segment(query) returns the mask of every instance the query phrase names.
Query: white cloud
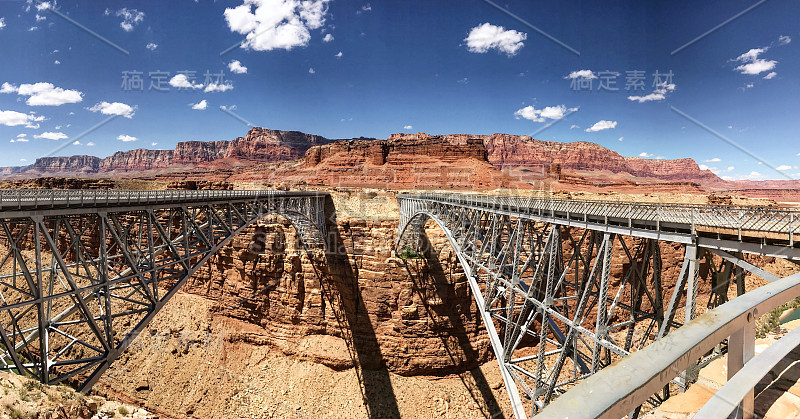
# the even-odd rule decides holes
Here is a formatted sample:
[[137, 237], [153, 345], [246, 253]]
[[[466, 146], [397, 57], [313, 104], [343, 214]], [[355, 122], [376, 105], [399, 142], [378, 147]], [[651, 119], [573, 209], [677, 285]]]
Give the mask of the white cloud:
[[48, 1], [44, 1], [46, 2], [42, 2], [35, 5], [35, 7], [37, 11], [42, 11], [50, 9], [52, 6], [50, 2]]
[[735, 61], [746, 63], [734, 68], [742, 74], [752, 75], [756, 75], [764, 72], [773, 70], [778, 62], [774, 60], [766, 60], [757, 57], [769, 50], [769, 46], [762, 48], [754, 48], [736, 58]]
[[[643, 152], [639, 154], [639, 157], [644, 158], [650, 158], [654, 156], [655, 155], [645, 152]], [[702, 168], [704, 165], [700, 167]]]
[[707, 159], [709, 160], [703, 160], [706, 162], [720, 162], [721, 160], [721, 159], [714, 157], [716, 158]]
[[781, 45], [785, 45], [791, 42], [791, 37], [785, 35], [781, 35], [780, 37], [779, 35], [779, 42]]
[[234, 88], [232, 84], [228, 82], [219, 84], [215, 83], [210, 83], [205, 87], [204, 92], [208, 93], [209, 92], [224, 92], [230, 90]]
[[468, 37], [464, 39], [470, 52], [479, 53], [485, 53], [492, 49], [505, 53], [510, 57], [516, 54], [524, 45], [523, 41], [527, 38], [527, 34], [513, 30], [507, 30], [503, 27], [493, 25], [487, 22], [473, 28], [469, 32]]
[[18, 91], [18, 87], [7, 82], [4, 82], [0, 87], [0, 93], [7, 93], [5, 94], [11, 93], [15, 93]]
[[368, 3], [367, 4], [361, 7], [360, 11], [363, 12], [368, 12], [372, 10], [371, 5], [372, 4]]
[[311, 38], [310, 31], [323, 26], [328, 9], [329, 0], [244, 0], [243, 4], [233, 8], [226, 8], [224, 12], [225, 19], [231, 31], [245, 35], [245, 39], [240, 46], [245, 49], [252, 49], [258, 51], [268, 51], [276, 49], [290, 50], [295, 47], [305, 47]]
[[409, 130], [413, 129], [413, 126], [412, 125], [406, 125], [403, 127], [405, 130]]
[[155, 146], [159, 143], [156, 142], [153, 142], [152, 141], [151, 146]]
[[21, 133], [17, 135], [17, 138], [22, 138], [27, 136], [27, 134], [23, 133]]
[[237, 109], [237, 107], [236, 105], [224, 106], [226, 105], [221, 105], [220, 108], [221, 110], [226, 111], [232, 111], [236, 109]]
[[36, 21], [38, 22], [46, 20], [46, 16], [42, 16], [38, 14], [36, 14], [35, 17]]
[[620, 137], [619, 136], [618, 141], [623, 141], [624, 137]]
[[21, 159], [18, 161], [23, 162], [27, 162], [27, 159], [23, 158], [19, 158]]
[[322, 41], [326, 43], [330, 42], [334, 40], [334, 36], [332, 34], [328, 33], [323, 37]]
[[55, 60], [54, 63], [56, 65], [58, 65], [62, 63], [58, 60]]
[[29, 96], [25, 103], [31, 106], [59, 106], [63, 104], [82, 102], [83, 93], [76, 90], [67, 90], [57, 87], [50, 83], [39, 82], [34, 84], [22, 84], [18, 87], [5, 82], [0, 89], [0, 93], [10, 93], [15, 92], [23, 96]]
[[575, 129], [580, 129], [580, 126], [575, 124], [573, 124], [570, 126], [570, 130]]
[[337, 59], [342, 57], [343, 55], [343, 54], [340, 50], [338, 53], [334, 55]]
[[68, 138], [68, 136], [60, 132], [42, 132], [44, 133], [38, 135], [34, 135], [34, 138], [39, 139], [59, 140]]
[[[547, 119], [562, 119], [567, 109], [565, 105], [559, 105], [555, 106], [549, 106], [539, 110], [534, 108], [533, 106], [528, 106], [520, 109], [515, 112], [514, 115], [517, 119], [522, 118], [530, 120], [534, 122], [543, 122]], [[570, 108], [569, 111], [574, 111], [576, 108]]]
[[769, 80], [777, 76], [777, 73], [773, 71], [764, 76], [763, 79]]
[[146, 46], [147, 49], [151, 51], [153, 51], [158, 48], [158, 44], [154, 43], [148, 43]]
[[756, 171], [753, 171], [749, 174], [745, 175], [723, 176], [722, 177], [723, 180], [731, 181], [740, 180], [752, 180], [756, 181], [761, 180], [765, 180], [766, 176]]
[[180, 89], [182, 88], [187, 89], [191, 88], [192, 89], [196, 89], [204, 87], [202, 83], [195, 83], [189, 80], [185, 74], [177, 74], [169, 80], [169, 85]]
[[75, 141], [71, 144], [76, 145], [81, 145], [81, 144], [80, 142], [76, 140], [77, 141]]
[[207, 109], [208, 104], [206, 100], [204, 99], [199, 102], [195, 104], [190, 104], [191, 108], [195, 110], [203, 110]]
[[93, 112], [99, 112], [106, 115], [114, 115], [123, 116], [130, 119], [135, 113], [135, 108], [123, 103], [117, 102], [111, 103], [103, 101], [94, 105], [90, 108], [86, 109]]
[[603, 130], [608, 129], [612, 129], [616, 127], [617, 123], [618, 122], [614, 121], [601, 120], [596, 123], [591, 127], [586, 129], [585, 131], [588, 132], [594, 132]]
[[792, 168], [792, 166], [788, 165], [780, 165], [775, 168], [775, 169], [779, 171], [784, 171], [791, 170]]
[[312, 66], [310, 69], [309, 67], [308, 73], [311, 74], [315, 74], [315, 71]]
[[231, 60], [228, 65], [229, 69], [232, 73], [240, 74], [244, 74], [247, 73], [247, 67], [242, 65], [240, 61], [236, 60]]
[[671, 92], [675, 90], [676, 86], [675, 84], [669, 84], [665, 82], [657, 85], [653, 92], [647, 95], [641, 96], [628, 96], [628, 99], [632, 101], [637, 101], [640, 103], [651, 101], [659, 101], [665, 99], [667, 93]]
[[5, 19], [4, 17], [0, 17], [0, 29], [4, 28], [6, 26]]
[[24, 125], [28, 128], [38, 128], [40, 124], [33, 124], [33, 122], [44, 121], [44, 116], [37, 117], [33, 114], [29, 114], [13, 111], [4, 111], [0, 110], [0, 124], [8, 126], [15, 126]]
[[584, 70], [580, 70], [571, 72], [571, 73], [563, 78], [568, 79], [574, 79], [578, 78], [589, 79], [596, 79], [597, 77], [591, 70], [585, 69]]
[[138, 138], [131, 136], [122, 134], [117, 137], [117, 141], [118, 140], [125, 142], [133, 142], [138, 140]]
[[116, 16], [124, 18], [120, 24], [120, 27], [127, 32], [131, 32], [135, 26], [143, 21], [145, 14], [141, 12], [136, 9], [132, 9], [122, 8], [116, 12]]
[[96, 143], [89, 141], [91, 142], [87, 142], [86, 145], [87, 146], [94, 146], [95, 144]]

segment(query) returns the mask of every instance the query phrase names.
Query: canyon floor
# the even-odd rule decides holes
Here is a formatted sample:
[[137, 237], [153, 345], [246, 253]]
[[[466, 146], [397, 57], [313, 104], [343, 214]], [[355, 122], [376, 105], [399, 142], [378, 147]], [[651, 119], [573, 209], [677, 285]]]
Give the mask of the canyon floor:
[[[311, 361], [289, 357], [267, 345], [252, 345], [243, 336], [251, 326], [211, 313], [214, 302], [194, 295], [178, 294], [154, 320], [149, 329], [151, 334], [139, 338], [135, 349], [130, 351], [108, 371], [94, 391], [107, 397], [138, 404], [165, 417], [312, 418], [343, 418], [443, 417], [454, 418], [477, 417], [513, 417], [497, 366], [493, 361], [471, 371], [456, 375], [403, 377], [386, 371], [354, 368], [338, 371]], [[341, 352], [333, 356], [348, 357], [347, 349], [333, 338], [316, 342], [324, 351]], [[199, 331], [211, 339], [196, 339], [192, 342], [181, 336], [194, 335]]]

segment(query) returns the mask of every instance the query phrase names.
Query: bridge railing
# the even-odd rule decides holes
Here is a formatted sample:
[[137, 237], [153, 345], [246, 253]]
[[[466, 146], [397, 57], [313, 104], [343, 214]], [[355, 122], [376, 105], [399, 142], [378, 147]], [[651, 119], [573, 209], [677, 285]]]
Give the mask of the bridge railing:
[[632, 411], [720, 342], [728, 337], [728, 377], [730, 385], [725, 385], [708, 409], [721, 417], [726, 417], [741, 401], [745, 410], [745, 417], [752, 417], [753, 401], [753, 388], [759, 380], [754, 378], [768, 371], [777, 361], [769, 357], [783, 357], [799, 340], [797, 334], [786, 336], [788, 340], [768, 353], [774, 354], [754, 358], [755, 321], [759, 314], [767, 313], [784, 303], [800, 296], [800, 274], [795, 274], [757, 288], [705, 313], [661, 339], [626, 357], [613, 366], [601, 370], [569, 390], [568, 397], [560, 397], [548, 405], [537, 417], [546, 418], [620, 418]]
[[431, 193], [403, 194], [400, 198], [432, 200], [460, 205], [468, 205], [542, 215], [579, 218], [585, 216], [624, 219], [630, 222], [642, 221], [656, 223], [669, 223], [690, 226], [693, 231], [695, 227], [723, 228], [738, 231], [750, 231], [771, 232], [787, 234], [793, 245], [795, 234], [800, 233], [800, 211], [786, 208], [733, 206], [631, 203], [548, 198]]
[[318, 196], [317, 192], [297, 192], [245, 190], [194, 190], [190, 191], [172, 190], [57, 190], [49, 189], [35, 190], [27, 189], [0, 190], [0, 210], [10, 210], [26, 208], [49, 207], [96, 206], [143, 204], [154, 203], [170, 203], [239, 200], [244, 199], [255, 199], [282, 196]]

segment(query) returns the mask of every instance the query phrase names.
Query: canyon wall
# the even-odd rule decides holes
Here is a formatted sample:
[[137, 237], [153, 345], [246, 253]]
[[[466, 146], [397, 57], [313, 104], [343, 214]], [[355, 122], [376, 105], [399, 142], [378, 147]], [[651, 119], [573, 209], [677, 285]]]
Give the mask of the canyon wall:
[[174, 166], [193, 167], [199, 164], [210, 162], [225, 158], [247, 162], [276, 162], [299, 159], [311, 147], [331, 142], [321, 136], [306, 134], [295, 131], [280, 131], [255, 127], [244, 136], [231, 141], [193, 141], [179, 142], [174, 150], [160, 150], [138, 149], [127, 151], [119, 151], [105, 158], [83, 155], [67, 157], [45, 157], [37, 159], [33, 165], [26, 167], [8, 167], [0, 169], [0, 175], [18, 175], [39, 176], [51, 174], [90, 174], [141, 171], [170, 168]]
[[[480, 140], [466, 140], [460, 145], [435, 137], [412, 140], [343, 140], [308, 150], [299, 165], [286, 169], [278, 174], [281, 180], [314, 184], [384, 188], [452, 188], [481, 190], [505, 187], [529, 187], [499, 171], [488, 162], [485, 148]], [[231, 178], [231, 180], [244, 180], [256, 178], [263, 170], [245, 170]]]
[[236, 339], [244, 339], [252, 344], [273, 346], [286, 354], [319, 362], [338, 371], [356, 366], [369, 369], [387, 368], [394, 373], [405, 375], [456, 373], [474, 368], [490, 358], [490, 342], [481, 325], [477, 308], [468, 290], [468, 285], [454, 254], [447, 250], [445, 237], [431, 233], [438, 247], [444, 249], [433, 268], [418, 260], [404, 261], [391, 255], [398, 222], [393, 220], [339, 220], [334, 233], [339, 248], [335, 255], [310, 255], [301, 251], [296, 233], [284, 219], [272, 218], [243, 233], [216, 255], [194, 275], [182, 290], [214, 300], [214, 312], [252, 325]]
[[[508, 167], [521, 167], [537, 170], [556, 164], [562, 168], [572, 171], [609, 171], [615, 173], [625, 173], [639, 177], [650, 177], [665, 180], [676, 180], [702, 182], [706, 183], [721, 182], [719, 178], [708, 170], [702, 170], [693, 159], [676, 159], [672, 160], [644, 159], [636, 157], [624, 157], [614, 151], [590, 142], [560, 142], [536, 140], [528, 136], [501, 134], [483, 135], [454, 134], [435, 137], [444, 139], [455, 144], [462, 144], [471, 139], [480, 138], [486, 147], [489, 162], [501, 169]], [[426, 133], [408, 134], [391, 134], [389, 139], [397, 141], [416, 141], [432, 137]]]
[[[297, 177], [299, 181], [352, 186], [417, 187], [485, 189], [517, 186], [527, 188], [545, 178], [555, 179], [566, 185], [601, 186], [635, 184], [641, 179], [646, 183], [669, 182], [691, 183], [715, 187], [732, 187], [708, 170], [702, 170], [692, 158], [664, 160], [622, 156], [616, 152], [590, 142], [576, 142], [566, 143], [536, 140], [528, 136], [500, 134], [484, 135], [456, 134], [433, 136], [424, 133], [391, 135], [387, 140], [365, 139], [335, 140], [296, 131], [282, 131], [254, 127], [245, 136], [229, 141], [188, 141], [178, 143], [174, 150], [154, 150], [140, 149], [117, 152], [106, 158], [83, 156], [39, 158], [32, 166], [1, 168], [0, 175], [12, 178], [29, 176], [100, 174], [118, 175], [131, 172], [146, 172], [146, 176], [166, 176], [169, 180], [192, 177], [247, 181], [262, 180], [277, 182], [284, 177]], [[300, 162], [300, 171], [283, 172], [281, 167], [273, 166], [292, 161]], [[600, 178], [586, 173], [605, 174]]]

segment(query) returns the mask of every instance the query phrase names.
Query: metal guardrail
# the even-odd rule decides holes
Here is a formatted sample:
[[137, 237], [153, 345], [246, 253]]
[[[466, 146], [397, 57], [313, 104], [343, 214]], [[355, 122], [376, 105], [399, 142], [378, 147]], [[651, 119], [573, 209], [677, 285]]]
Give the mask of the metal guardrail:
[[[800, 327], [790, 332], [768, 347], [757, 356], [749, 361], [725, 384], [715, 393], [712, 397], [693, 417], [699, 418], [728, 418], [730, 414], [737, 406], [754, 388], [763, 377], [800, 345]], [[754, 412], [742, 412], [745, 417], [752, 417]]]
[[528, 197], [496, 196], [461, 194], [424, 193], [422, 194], [402, 194], [402, 198], [440, 201], [460, 205], [468, 205], [487, 208], [502, 209], [523, 213], [532, 213], [540, 215], [551, 215], [555, 218], [573, 219], [582, 217], [598, 217], [628, 220], [629, 223], [640, 222], [649, 222], [657, 226], [668, 223], [687, 226], [694, 232], [696, 227], [734, 229], [741, 237], [742, 231], [755, 231], [788, 234], [790, 242], [794, 245], [794, 235], [800, 233], [800, 211], [784, 208], [731, 206], [631, 203], [624, 203], [612, 201], [597, 201]]
[[282, 196], [292, 197], [303, 196], [319, 196], [324, 194], [316, 192], [299, 192], [240, 190], [225, 191], [213, 190], [182, 191], [178, 190], [87, 190], [20, 189], [16, 190], [0, 190], [0, 211], [40, 208], [110, 206], [213, 201], [223, 201], [247, 199], [255, 199]]
[[[619, 418], [625, 416], [670, 381], [725, 338], [738, 336], [735, 343], [729, 340], [729, 356], [740, 355], [747, 357], [748, 348], [752, 350], [753, 340], [746, 337], [754, 333], [755, 318], [760, 313], [767, 313], [785, 302], [800, 296], [800, 274], [794, 274], [751, 291], [705, 313], [670, 334], [623, 359], [613, 366], [602, 370], [570, 389], [568, 394], [558, 398], [546, 407], [537, 417], [544, 418]], [[752, 397], [748, 403], [752, 410]], [[735, 403], [739, 401], [734, 397], [731, 401]], [[729, 364], [737, 362], [729, 359]], [[729, 369], [736, 367], [730, 364]], [[754, 364], [753, 368], [760, 368]]]

